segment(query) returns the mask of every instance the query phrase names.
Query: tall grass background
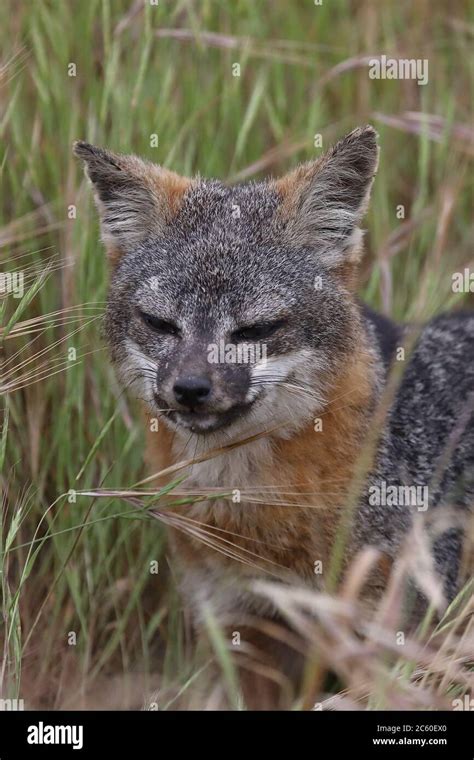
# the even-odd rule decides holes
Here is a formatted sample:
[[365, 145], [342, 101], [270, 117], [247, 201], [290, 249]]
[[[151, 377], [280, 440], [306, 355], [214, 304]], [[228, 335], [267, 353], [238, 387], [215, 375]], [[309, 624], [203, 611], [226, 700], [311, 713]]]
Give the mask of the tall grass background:
[[[453, 294], [450, 275], [472, 264], [473, 57], [474, 24], [466, 1], [338, 0], [255, 3], [251, 0], [228, 3], [160, 0], [157, 6], [143, 0], [4, 1], [0, 6], [1, 270], [24, 272], [26, 291], [22, 299], [2, 296], [2, 417], [1, 463], [2, 515], [0, 538], [2, 599], [0, 691], [4, 697], [23, 697], [29, 707], [137, 707], [156, 691], [160, 709], [173, 708], [192, 687], [206, 663], [198, 663], [166, 557], [166, 536], [161, 524], [122, 498], [82, 495], [91, 491], [128, 489], [145, 476], [142, 433], [134, 402], [118, 388], [99, 332], [107, 288], [107, 269], [90, 192], [70, 148], [79, 137], [120, 152], [134, 152], [184, 174], [198, 173], [232, 182], [278, 174], [321, 153], [314, 136], [321, 133], [324, 147], [356, 126], [371, 122], [380, 133], [381, 159], [369, 214], [360, 292], [367, 302], [398, 320], [425, 319], [443, 310], [469, 306], [470, 294]], [[441, 665], [434, 666], [441, 646], [421, 651], [413, 644], [411, 665], [390, 657], [383, 641], [357, 655], [359, 638], [353, 631], [341, 644], [356, 657], [357, 669], [330, 662], [332, 640], [320, 640], [323, 661], [313, 674], [311, 695], [353, 707], [438, 706], [446, 696], [470, 690], [464, 643], [454, 632]], [[429, 83], [422, 87], [412, 80], [370, 80], [367, 59], [381, 55], [429, 60]], [[219, 634], [211, 628], [211, 642], [227, 668]], [[334, 670], [340, 679], [329, 688], [323, 675]], [[296, 598], [279, 602], [293, 615]], [[394, 682], [404, 682], [403, 697], [395, 697]], [[150, 573], [151, 562], [159, 562], [159, 574]]]

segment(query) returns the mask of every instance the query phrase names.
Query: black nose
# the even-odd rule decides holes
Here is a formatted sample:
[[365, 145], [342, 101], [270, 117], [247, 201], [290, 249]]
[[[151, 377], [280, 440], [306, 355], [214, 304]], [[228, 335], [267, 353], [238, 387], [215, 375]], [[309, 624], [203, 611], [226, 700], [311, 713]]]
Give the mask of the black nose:
[[210, 395], [211, 389], [211, 381], [205, 377], [192, 376], [188, 376], [178, 379], [174, 384], [173, 389], [176, 399], [181, 404], [191, 407], [204, 403]]

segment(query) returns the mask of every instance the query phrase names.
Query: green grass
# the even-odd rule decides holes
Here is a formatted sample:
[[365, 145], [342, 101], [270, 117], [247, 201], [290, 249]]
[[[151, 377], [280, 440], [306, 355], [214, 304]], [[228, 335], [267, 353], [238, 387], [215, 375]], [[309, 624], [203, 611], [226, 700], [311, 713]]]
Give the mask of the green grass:
[[[370, 303], [399, 319], [426, 317], [445, 309], [468, 304], [469, 297], [453, 296], [450, 275], [472, 262], [472, 176], [467, 169], [474, 152], [472, 125], [472, 20], [467, 19], [468, 2], [355, 2], [289, 3], [161, 1], [158, 6], [115, 0], [8, 2], [0, 6], [0, 98], [1, 170], [0, 227], [2, 271], [23, 271], [28, 289], [20, 302], [10, 296], [2, 300], [4, 420], [1, 451], [3, 511], [1, 534], [4, 665], [0, 673], [0, 690], [36, 704], [59, 705], [66, 701], [64, 682], [71, 677], [80, 692], [108, 678], [130, 674], [153, 691], [155, 669], [165, 675], [159, 686], [192, 683], [195, 664], [166, 555], [164, 529], [121, 499], [76, 495], [70, 492], [128, 488], [145, 475], [142, 435], [133, 402], [122, 394], [110, 369], [100, 334], [100, 316], [106, 296], [107, 269], [90, 194], [70, 147], [77, 137], [124, 152], [134, 152], [185, 174], [196, 173], [231, 180], [277, 174], [322, 152], [313, 146], [315, 133], [323, 135], [323, 148], [358, 124], [371, 123], [380, 131], [381, 163], [367, 220], [367, 256], [362, 273], [361, 292]], [[429, 59], [430, 84], [421, 87], [411, 81], [372, 81], [358, 57], [379, 54]], [[411, 135], [406, 112], [424, 114]], [[184, 39], [172, 39], [168, 29], [186, 30]], [[427, 115], [442, 119], [430, 134]], [[398, 129], [386, 123], [390, 116], [402, 118]], [[159, 575], [150, 574], [150, 561], [159, 561]], [[68, 645], [69, 632], [76, 632], [76, 646]], [[396, 218], [399, 205], [405, 208], [405, 220]], [[232, 76], [235, 62], [241, 65], [240, 77]], [[151, 135], [158, 135], [158, 147], [151, 147]], [[348, 61], [345, 72], [334, 67]], [[67, 75], [74, 63], [76, 76]]]

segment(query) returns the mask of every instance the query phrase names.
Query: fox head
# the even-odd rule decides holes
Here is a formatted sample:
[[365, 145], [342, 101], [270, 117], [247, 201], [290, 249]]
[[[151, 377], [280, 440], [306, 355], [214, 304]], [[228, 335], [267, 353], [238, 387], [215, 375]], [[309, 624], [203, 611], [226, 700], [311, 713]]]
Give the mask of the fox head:
[[359, 225], [365, 211], [378, 159], [376, 133], [370, 126], [353, 131], [319, 159], [302, 165], [281, 179], [230, 186], [214, 180], [188, 179], [136, 157], [116, 154], [78, 141], [73, 150], [85, 163], [87, 175], [93, 186], [101, 220], [102, 238], [113, 265], [104, 328], [113, 359], [122, 380], [176, 431], [208, 435], [218, 431], [256, 431], [281, 425], [282, 430], [294, 429], [310, 421], [323, 405], [328, 386], [356, 349], [359, 320], [353, 292], [362, 236]]

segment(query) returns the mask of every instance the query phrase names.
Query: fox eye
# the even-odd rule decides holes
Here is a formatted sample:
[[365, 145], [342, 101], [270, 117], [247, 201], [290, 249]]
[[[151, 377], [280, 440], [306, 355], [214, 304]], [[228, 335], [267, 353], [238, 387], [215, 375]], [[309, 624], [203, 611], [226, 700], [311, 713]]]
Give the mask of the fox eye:
[[140, 311], [140, 315], [143, 321], [150, 327], [154, 330], [161, 333], [169, 335], [173, 335], [178, 336], [180, 333], [179, 328], [173, 323], [150, 314]]
[[286, 320], [283, 319], [272, 322], [260, 323], [240, 328], [232, 333], [232, 338], [236, 341], [256, 341], [266, 339], [272, 335], [281, 327], [285, 324]]

